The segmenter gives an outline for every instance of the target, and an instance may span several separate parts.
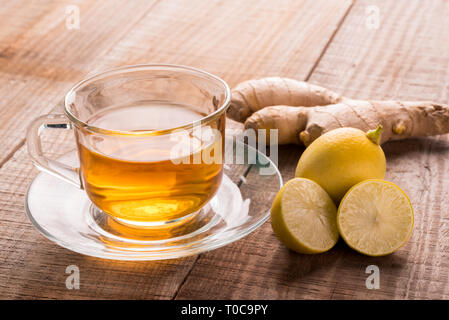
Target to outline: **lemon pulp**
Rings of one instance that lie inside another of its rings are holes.
[[[337,242],[339,237],[336,222],[336,216],[337,210],[335,205],[325,190],[316,183],[308,179],[302,178],[295,178],[286,183],[276,196],[271,211],[271,221],[273,230],[276,235],[284,245],[293,250],[298,252],[311,254],[324,252],[332,248]]]
[[[399,187],[392,183],[384,180],[371,179],[362,182],[352,187],[343,198],[338,209],[337,223],[340,234],[347,244],[352,248],[361,253],[372,256],[380,256],[390,254],[405,244],[411,235],[413,227],[414,219],[413,210],[410,201],[406,195]]]

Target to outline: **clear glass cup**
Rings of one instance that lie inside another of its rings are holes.
[[[84,190],[95,207],[120,222],[137,226],[158,226],[180,221],[196,213],[214,196],[222,180],[225,130],[225,113],[230,101],[230,89],[223,80],[206,72],[183,66],[154,64],[127,66],[95,75],[76,84],[65,96],[64,114],[44,115],[34,120],[27,132],[28,152],[37,168],[64,180]],[[43,129],[74,129],[80,166],[76,168],[58,161],[49,159],[43,154],[39,136]]]

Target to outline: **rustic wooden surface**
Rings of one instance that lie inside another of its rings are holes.
[[[355,98],[378,98],[425,99],[447,102],[449,97],[449,2],[441,0],[365,0],[223,1],[140,0],[136,1],[1,1],[0,6],[0,175],[0,299],[115,299],[226,299],[231,298],[254,299],[361,299],[449,298],[449,136],[389,143],[384,146],[388,160],[387,178],[399,184],[409,195],[415,209],[415,231],[407,245],[394,254],[384,258],[367,258],[356,253],[340,243],[328,253],[314,256],[300,255],[289,251],[276,240],[268,222],[247,237],[223,248],[197,256],[161,262],[126,262],[101,260],[80,255],[59,247],[41,236],[26,218],[23,205],[26,189],[38,171],[32,167],[24,146],[25,127],[38,115],[58,110],[65,92],[76,82],[90,74],[111,67],[134,63],[157,62],[187,64],[219,75],[231,85],[250,78],[277,75],[312,81]],[[285,180],[291,178],[302,148],[284,145],[279,152],[279,166]],[[65,268],[73,263],[81,269],[81,290],[67,290]],[[381,273],[380,290],[367,290],[365,268],[371,264],[378,265]],[[80,12],[80,29],[69,30],[66,26],[66,9],[67,5],[78,5]],[[48,152],[58,152],[65,136],[45,138]],[[375,20],[376,11],[379,15],[378,26]]]

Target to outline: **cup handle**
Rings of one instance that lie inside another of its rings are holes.
[[[48,173],[63,180],[72,184],[81,189],[83,189],[79,173],[79,169],[54,160],[49,159],[44,156],[41,145],[40,134],[44,129],[73,129],[72,125],[64,114],[50,114],[48,115],[44,115],[37,118],[32,122],[28,128],[26,137],[28,153],[36,167],[40,170]]]

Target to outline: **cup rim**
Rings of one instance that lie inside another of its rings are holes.
[[[82,80],[75,84],[66,94],[64,100],[64,111],[69,120],[77,126],[93,132],[105,134],[112,134],[136,136],[154,136],[168,134],[178,130],[186,130],[203,125],[213,120],[226,111],[230,104],[231,98],[231,92],[227,83],[219,77],[205,71],[189,66],[173,64],[134,64],[110,69],[97,73]],[[93,126],[77,118],[69,109],[70,102],[69,99],[79,88],[103,77],[120,73],[124,71],[139,70],[163,69],[164,68],[178,70],[185,70],[205,76],[220,83],[223,87],[225,92],[225,98],[221,105],[217,110],[199,119],[181,126],[158,130],[145,130],[137,131],[115,130]]]

